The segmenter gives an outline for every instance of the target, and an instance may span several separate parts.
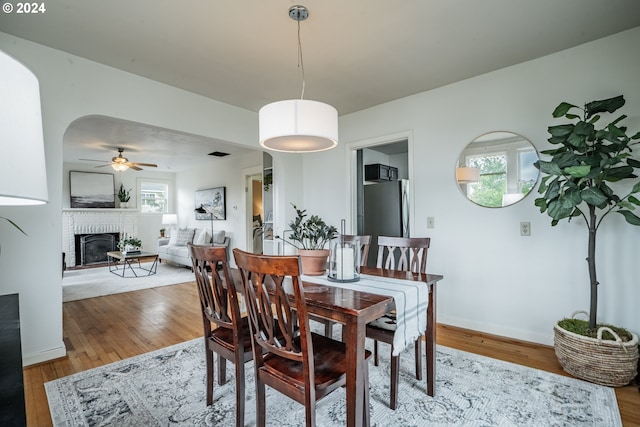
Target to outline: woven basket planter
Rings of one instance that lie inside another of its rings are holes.
[[[598,331],[598,337],[602,337],[602,332],[606,330],[616,337],[617,341],[599,339],[587,337],[570,332],[561,328],[556,323],[554,330],[555,353],[561,365],[566,372],[576,377],[587,381],[606,386],[618,387],[627,385],[636,377],[639,357],[638,344],[638,336],[634,334],[632,340],[628,342],[622,342],[615,332],[608,328],[602,326]]]

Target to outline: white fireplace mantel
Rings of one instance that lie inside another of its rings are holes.
[[[125,235],[137,235],[138,231],[137,216],[138,212],[133,210],[121,209],[67,209],[62,212],[63,217],[62,232],[62,249],[66,256],[66,261],[68,266],[75,266],[76,253],[75,248],[75,235],[82,234],[119,233]]]

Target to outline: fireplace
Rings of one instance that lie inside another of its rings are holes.
[[[92,234],[75,234],[75,265],[87,266],[97,264],[102,264],[108,262],[106,252],[117,250],[119,238],[119,233],[96,233]]]
[[[71,209],[63,211],[62,250],[66,257],[67,267],[95,264],[106,262],[106,251],[117,250],[118,236],[123,235],[129,235],[134,236],[138,235],[137,217],[138,213],[132,210],[108,209]],[[83,261],[83,243],[79,238],[97,235],[102,236],[95,241],[91,238],[84,242],[85,247],[89,243],[89,254],[85,249]]]

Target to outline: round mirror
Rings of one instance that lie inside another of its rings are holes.
[[[492,132],[480,136],[467,145],[459,157],[456,169],[456,178],[458,185],[464,196],[476,204],[486,207],[504,207],[515,203],[522,199],[534,188],[539,176],[539,170],[533,166],[539,157],[535,147],[525,138],[520,135],[509,132]]]

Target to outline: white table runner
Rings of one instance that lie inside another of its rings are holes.
[[[427,319],[427,309],[429,302],[428,286],[423,282],[366,275],[361,275],[359,281],[343,283],[329,281],[325,276],[315,276],[301,275],[302,280],[311,283],[360,291],[375,294],[393,296],[396,309],[396,330],[394,336],[393,353],[394,357],[399,354],[425,332]]]

